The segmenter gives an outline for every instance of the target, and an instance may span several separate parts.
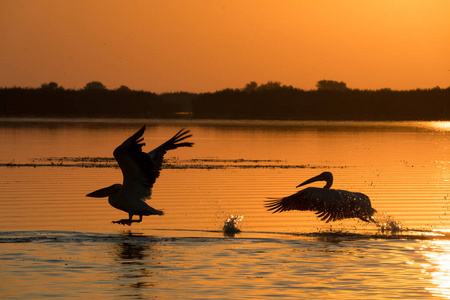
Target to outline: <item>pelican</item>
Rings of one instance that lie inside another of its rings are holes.
[[[108,202],[115,208],[129,213],[129,218],[111,222],[129,226],[135,222],[141,222],[143,216],[156,215],[164,215],[163,211],[155,209],[147,204],[145,200],[150,199],[152,187],[159,175],[162,168],[163,157],[167,151],[181,147],[192,147],[193,143],[187,142],[180,142],[190,137],[189,130],[182,129],[170,139],[153,150],[147,153],[143,152],[142,147],[146,144],[142,143],[145,125],[138,131],[126,140],[114,150],[113,154],[118,163],[123,175],[123,184],[114,184],[108,187],[97,190],[86,195],[88,197],[108,197]],[[140,220],[133,220],[133,215],[138,215]]]
[[[330,189],[333,182],[333,176],[331,172],[324,172],[319,175],[309,179],[297,186],[297,188],[317,181],[325,181],[326,185],[322,188],[310,187],[304,189],[292,195],[282,198],[269,198],[272,200],[266,201],[265,207],[270,211],[274,213],[293,210],[308,211],[314,211],[321,220],[327,222],[340,220],[348,218],[358,218],[366,222],[375,222],[372,215],[377,211],[372,208],[370,200],[366,194],[351,192],[344,190],[340,190]]]

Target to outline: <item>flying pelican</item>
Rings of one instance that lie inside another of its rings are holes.
[[[192,147],[193,143],[187,142],[180,142],[192,136],[189,130],[182,129],[170,139],[153,150],[147,153],[141,151],[144,145],[142,136],[145,130],[145,125],[138,131],[126,140],[114,150],[113,154],[118,163],[123,175],[123,184],[114,184],[108,187],[92,192],[86,195],[88,197],[108,197],[108,201],[110,205],[129,214],[129,218],[111,222],[124,225],[126,224],[130,226],[133,222],[141,222],[143,216],[154,215],[163,215],[164,212],[153,208],[144,201],[150,199],[152,187],[159,175],[162,168],[163,157],[167,151],[181,147]],[[139,215],[139,220],[132,220],[134,215]]]
[[[272,200],[266,201],[265,207],[270,211],[274,213],[293,210],[308,211],[314,211],[321,220],[326,222],[340,220],[348,218],[358,218],[366,222],[375,222],[372,215],[377,211],[371,207],[371,203],[369,198],[366,194],[352,192],[341,190],[330,189],[333,182],[333,176],[331,172],[324,172],[319,175],[312,178],[298,185],[298,187],[318,181],[325,181],[326,185],[322,188],[310,187],[304,189],[292,195],[282,198],[269,198]]]

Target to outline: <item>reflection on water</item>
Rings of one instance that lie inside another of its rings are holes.
[[[432,286],[426,288],[432,293],[432,294],[450,299],[450,240],[433,240],[428,244],[426,248],[422,249],[423,254],[427,259],[428,263],[424,265],[424,272],[429,273],[431,277]]]
[[[450,131],[447,123],[419,122],[266,122],[175,121],[150,122],[145,139],[146,147],[151,149],[182,127],[191,129],[195,145],[192,151],[178,151],[175,157],[168,157],[165,168],[153,189],[151,205],[165,210],[164,217],[148,217],[140,224],[133,224],[129,231],[109,222],[124,217],[124,213],[109,206],[106,200],[83,197],[90,191],[122,180],[122,175],[113,165],[112,150],[141,125],[143,120],[129,122],[109,120],[90,123],[0,123],[0,138],[6,142],[0,150],[0,261],[2,276],[0,298],[100,298],[104,299],[193,298],[261,298],[378,299],[449,298],[449,237],[445,230],[450,228],[449,196],[450,190]],[[278,197],[295,193],[298,184],[322,171],[331,171],[335,177],[334,187],[367,194],[378,213],[378,226],[353,219],[326,224],[317,219],[313,212],[294,211],[272,216],[263,206],[266,197]],[[224,236],[224,223],[231,215],[236,218],[228,224],[236,233]]]
[[[114,245],[117,257],[115,260],[120,266],[120,273],[117,274],[117,278],[115,281],[119,283],[121,289],[126,286],[131,292],[122,296],[138,299],[144,297],[145,293],[143,293],[139,290],[149,288],[154,286],[158,283],[152,280],[155,267],[150,264],[151,260],[150,256],[153,251],[153,244],[147,241],[141,242],[139,238],[140,236],[142,241],[142,235],[133,234],[130,230],[127,235],[127,239]],[[140,241],[137,244],[134,240]]]
[[[128,299],[169,298],[187,299],[204,298],[239,299],[245,298],[262,299],[271,297],[297,299],[313,298],[328,299],[425,299],[448,295],[447,276],[443,256],[448,254],[448,243],[437,243],[432,239],[417,241],[413,239],[365,237],[331,233],[315,236],[299,236],[275,234],[256,234],[251,237],[223,238],[219,233],[214,237],[178,237],[148,236],[136,230],[117,234],[102,234],[75,232],[47,232],[28,232],[0,233],[0,258],[3,276],[0,291],[4,299],[15,298],[27,299],[52,297],[61,298],[90,298],[115,299],[123,297]]]

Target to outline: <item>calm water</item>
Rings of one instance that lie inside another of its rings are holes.
[[[9,299],[63,298],[142,299],[196,298],[359,299],[450,299],[450,123],[433,122],[369,123],[347,122],[254,122],[185,121],[75,120],[71,122],[3,119],[0,123],[0,218],[0,298]],[[127,215],[109,206],[106,199],[85,198],[85,194],[102,187],[121,182],[121,173],[111,158],[113,149],[143,125],[147,124],[146,149],[151,150],[184,127],[192,130],[194,147],[178,149],[167,154],[168,161],[154,187],[150,205],[165,211],[165,216],[144,217],[144,223],[125,226],[110,223]],[[297,184],[326,170],[335,174],[333,187],[366,193],[378,211],[377,225],[351,220],[328,223],[319,222],[313,212],[290,212],[271,214],[262,206],[267,197],[281,197],[295,193]],[[237,226],[243,231],[233,236],[224,235],[222,228],[226,219],[231,215],[244,217]],[[382,224],[395,231],[380,230]]]

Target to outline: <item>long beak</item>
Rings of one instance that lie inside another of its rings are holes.
[[[301,186],[302,186],[318,181],[322,181],[324,180],[321,173],[320,175],[319,175],[314,177],[313,177],[298,185],[297,188]]]
[[[113,194],[117,194],[118,192],[117,186],[113,185],[111,186],[97,190],[86,195],[86,197],[93,197],[98,198],[107,197]]]

